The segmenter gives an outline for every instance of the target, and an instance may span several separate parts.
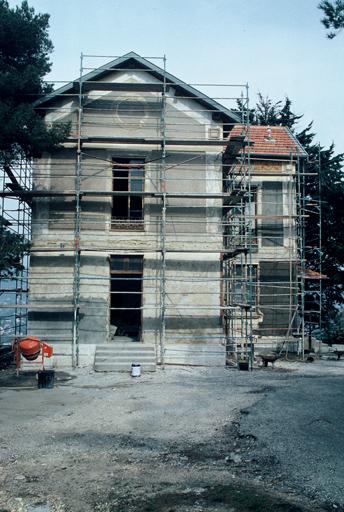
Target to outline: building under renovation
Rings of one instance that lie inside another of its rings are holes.
[[[38,101],[36,105],[48,124],[70,122],[70,135],[55,154],[46,154],[29,166],[11,172],[14,179],[4,176],[2,197],[17,197],[20,204],[19,225],[25,225],[32,242],[29,269],[21,279],[26,288],[25,298],[17,303],[16,335],[33,334],[54,345],[54,366],[94,365],[97,370],[126,370],[137,360],[149,371],[157,364],[235,365],[239,359],[250,359],[261,350],[302,350],[303,326],[302,306],[303,278],[302,167],[306,154],[290,131],[284,127],[251,126],[249,119],[248,89],[246,85],[187,84],[167,72],[165,59],[144,58],[132,52],[100,66],[94,65],[95,56],[82,56],[80,77]]]

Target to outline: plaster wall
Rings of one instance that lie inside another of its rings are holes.
[[[81,198],[80,277],[80,310],[79,333],[80,346],[89,346],[88,355],[94,345],[110,341],[109,318],[110,293],[109,284],[109,256],[139,254],[144,256],[143,279],[142,342],[155,344],[160,358],[160,328],[161,302],[160,289],[161,267],[161,199],[149,196],[144,198],[144,224],[141,230],[111,229],[112,196],[105,193],[112,191],[112,163],[114,158],[139,158],[145,160],[144,191],[153,193],[161,191],[161,150],[154,145],[140,144],[131,145],[104,143],[85,144],[82,159],[81,191],[87,193]],[[219,344],[222,336],[220,321],[220,254],[222,246],[222,236],[219,223],[221,212],[221,200],[207,197],[189,198],[176,198],[167,199],[166,224],[166,344],[171,347],[176,346]],[[73,294],[75,199],[71,194],[35,199],[33,218],[33,256],[31,262],[30,299],[37,302],[37,310],[30,311],[29,332],[65,348],[56,361],[66,360],[73,333]],[[166,192],[171,193],[222,193],[222,167],[220,155],[222,148],[187,147],[187,139],[207,139],[209,127],[217,127],[222,138],[222,128],[192,100],[177,99],[174,88],[169,87],[166,109],[167,138],[186,139],[186,146],[168,146],[166,158]],[[161,99],[156,94],[104,93],[97,92],[86,97],[82,126],[82,137],[146,137],[157,138],[161,136]],[[52,156],[46,155],[36,163],[34,185],[37,190],[68,193],[75,189],[76,145],[67,142],[61,150]],[[72,128],[76,127],[76,104],[72,101],[58,105],[49,111],[46,122],[72,121]],[[153,81],[151,76],[130,73],[122,75],[115,73],[106,80]],[[201,348],[194,357],[206,364]]]
[[[251,262],[255,267],[257,274],[257,280],[254,285],[254,291],[258,306],[254,309],[252,321],[257,346],[275,346],[280,340],[284,339],[289,328],[296,325],[295,310],[297,306],[296,283],[297,260],[296,217],[297,211],[296,204],[295,163],[279,161],[256,161],[252,159],[252,188],[257,190],[256,197],[256,206],[252,209],[256,218],[254,222],[256,244],[252,253]],[[233,312],[234,322],[234,331],[239,339],[243,331],[242,324],[243,312],[239,309]],[[237,265],[242,265],[243,259],[239,254]],[[271,228],[271,233],[265,228],[266,224]],[[242,303],[247,301],[243,295]]]

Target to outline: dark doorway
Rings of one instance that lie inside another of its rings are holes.
[[[141,335],[142,313],[141,315],[142,299],[143,256],[111,256],[110,264],[111,294],[110,319],[111,331],[114,336],[128,336],[136,340],[140,339]]]

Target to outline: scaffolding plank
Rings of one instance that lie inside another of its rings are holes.
[[[91,137],[81,137],[81,143],[100,143],[123,144],[138,144],[161,145],[164,143],[165,145],[178,146],[227,146],[231,145],[231,141],[227,139],[164,139],[163,137],[157,138],[128,137],[110,137],[95,136]],[[78,139],[74,137],[70,137],[65,141],[68,142],[77,143]]]
[[[95,90],[102,91],[117,91],[140,92],[163,92],[164,88],[163,83],[130,83],[108,82],[99,82],[87,81],[87,82],[81,82],[82,92],[87,92]],[[80,82],[76,81],[73,83],[75,91],[79,91],[80,87]]]
[[[36,191],[32,191],[0,192],[0,197],[72,197],[78,195],[82,196],[103,197],[109,197],[113,196],[120,197],[137,196],[163,198],[163,197],[170,198],[202,198],[206,199],[208,198],[221,199],[224,197],[229,197],[231,194],[221,193],[167,193],[152,191],[153,192],[131,191],[81,191],[78,193],[74,191],[68,191],[64,192],[58,191],[53,192],[47,191]]]

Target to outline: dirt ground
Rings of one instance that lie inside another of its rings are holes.
[[[280,363],[277,367],[245,372],[220,368],[169,368],[134,379],[125,374],[98,374],[84,370],[56,374],[54,389],[37,389],[36,375],[21,375],[18,379],[12,370],[0,371],[0,512],[139,512],[200,512],[206,510],[217,512],[299,512],[327,510],[344,511],[344,452],[344,361],[316,361],[312,363]]]

